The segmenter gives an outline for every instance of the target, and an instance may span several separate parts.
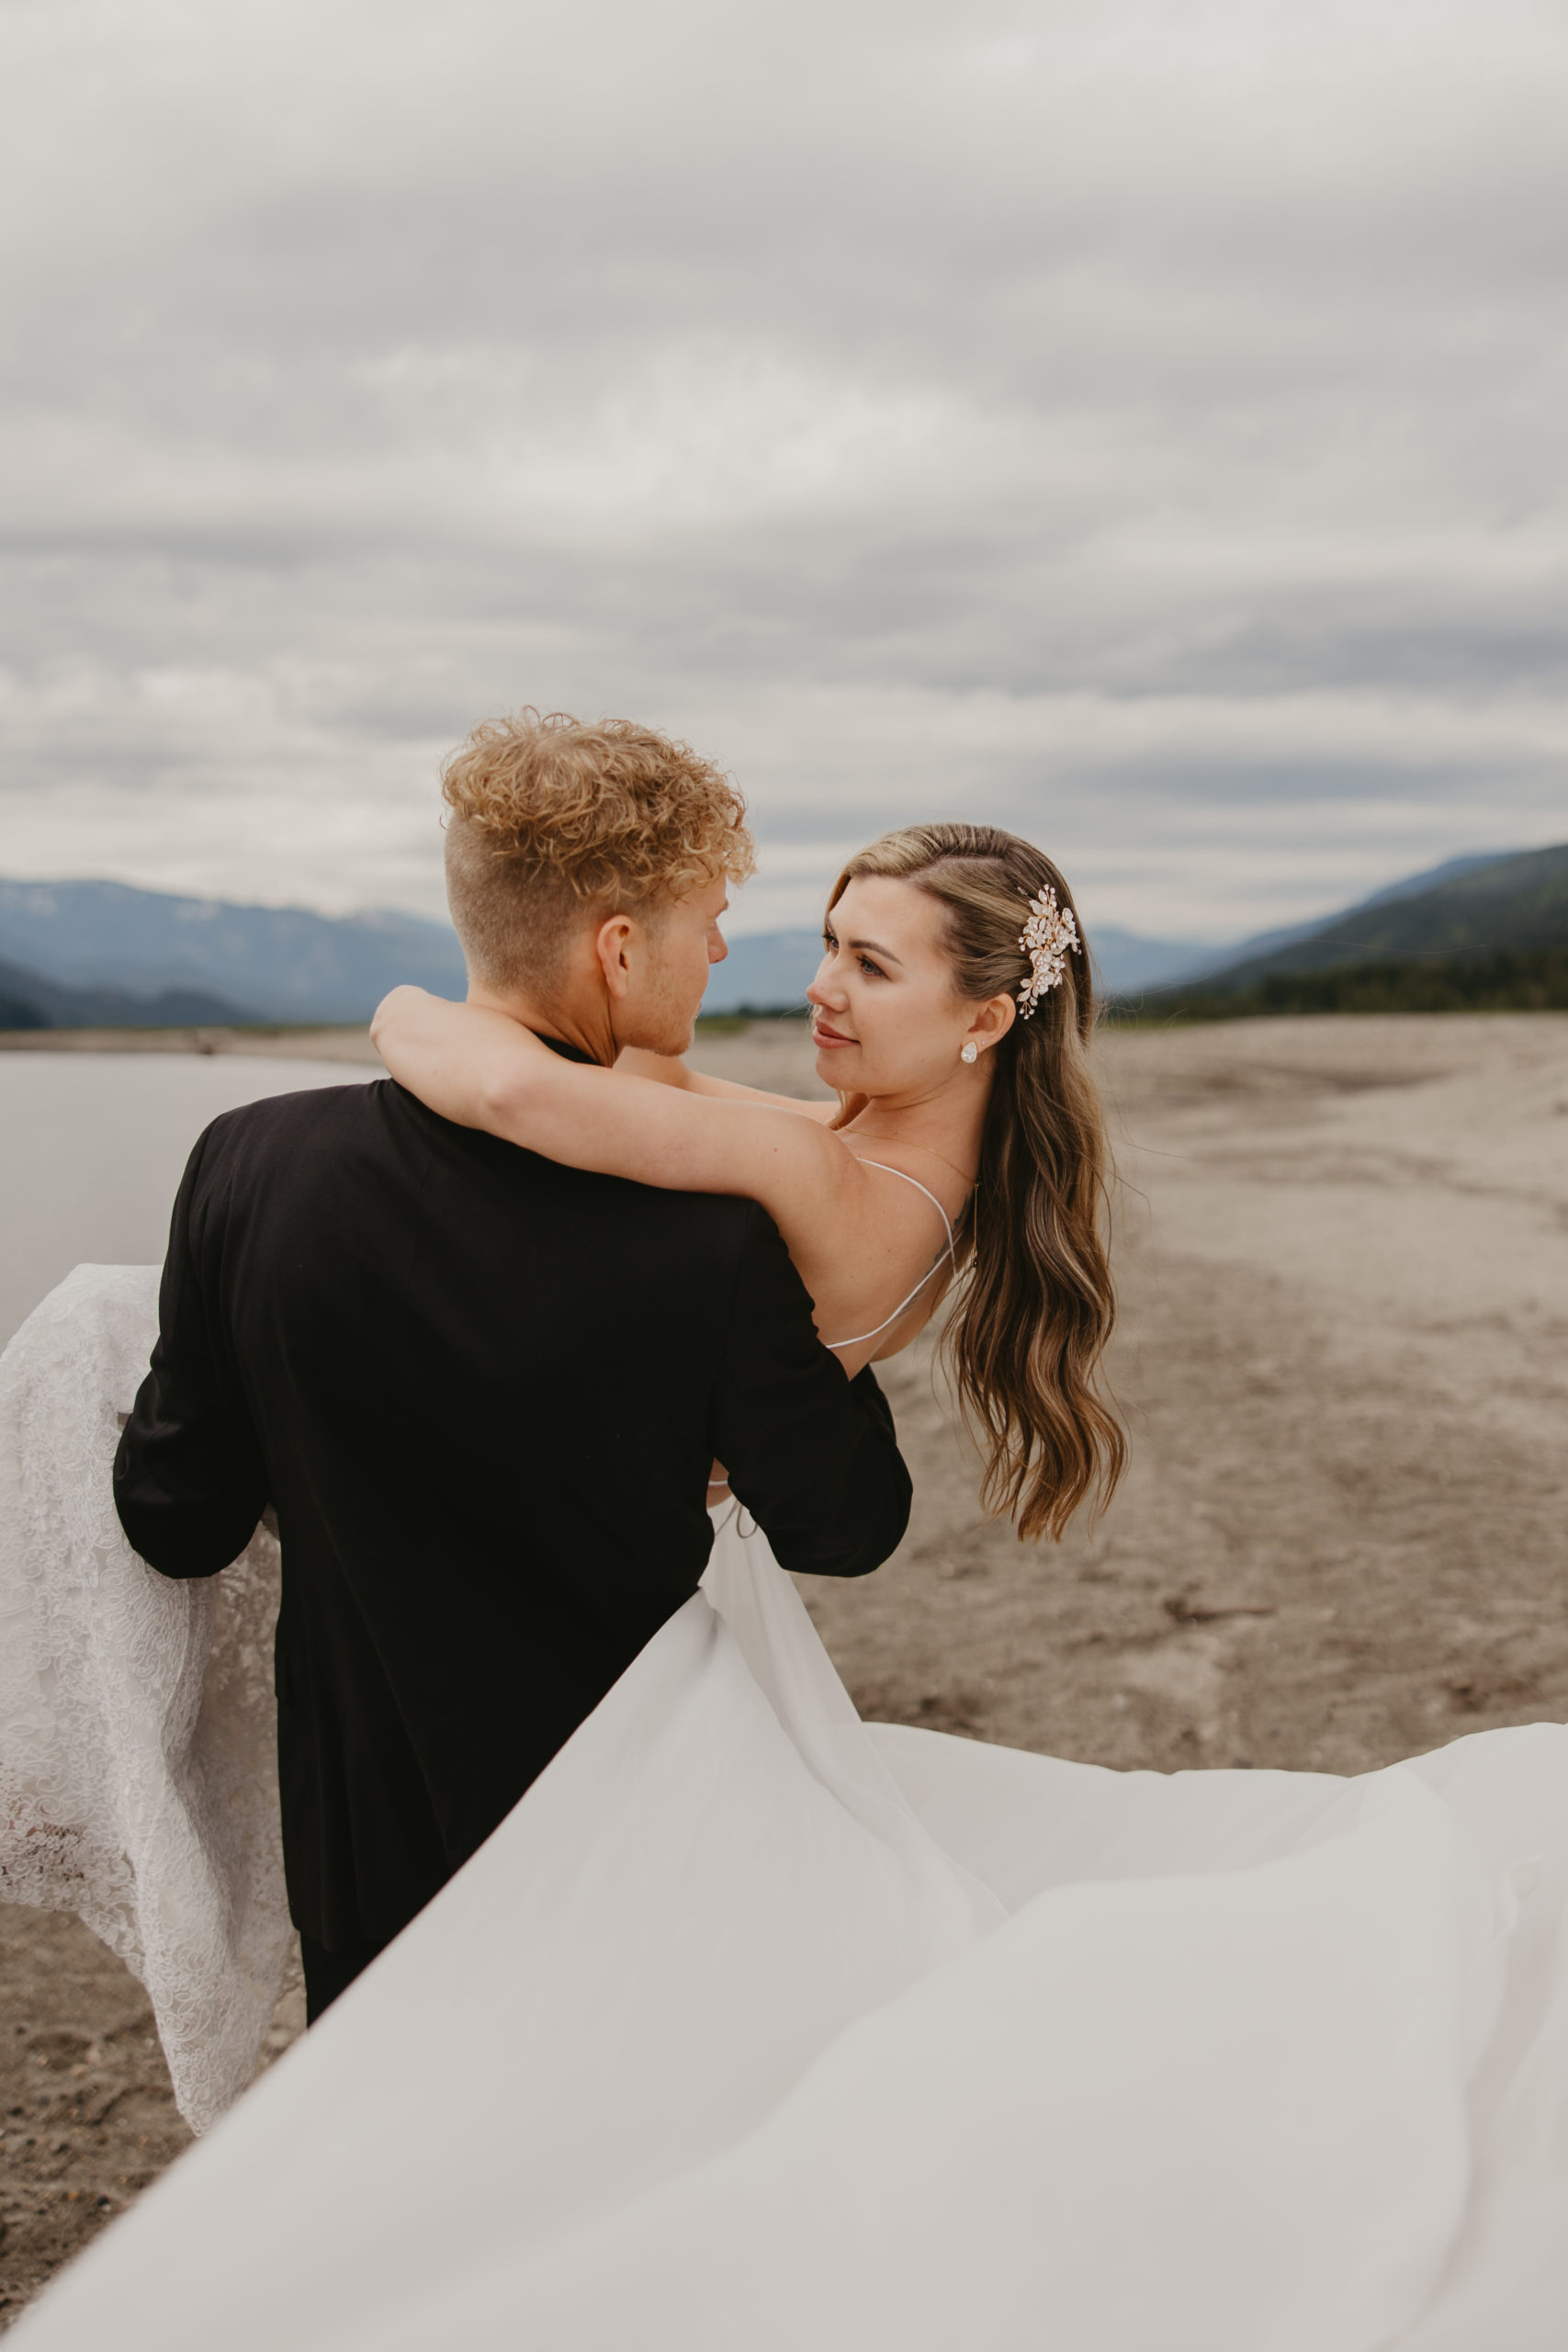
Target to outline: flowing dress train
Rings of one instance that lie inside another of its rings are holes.
[[[330,2013],[49,2290],[19,2324],[19,2352],[99,2345],[149,2351],[424,2352],[427,2346],[698,2352],[1057,2347],[1068,2352],[1556,2352],[1568,2315],[1568,1732],[1553,1724],[1482,1735],[1363,1779],[1271,1772],[1120,1773],[858,1719],[787,1577],[731,1524],[720,1529],[704,1589],[670,1620],[485,1846]],[[157,1910],[159,1871],[194,1886],[190,1849],[212,1855],[203,1900],[233,1942],[273,1897],[255,1841],[223,1837],[217,1717],[251,1674],[224,1662],[229,1626],[191,1622],[177,1721],[151,1622],[135,1621],[181,1818],[114,1917]],[[102,1395],[96,1477],[107,1483],[124,1272],[82,1270],[52,1303],[82,1396]],[[34,1476],[29,1618],[5,1536],[0,1604],[31,1627],[33,1681],[49,1674],[35,1588],[80,1577],[85,1538],[37,1515],[48,1481],[89,1478],[75,1450]],[[100,1584],[146,1574],[83,1505]],[[24,1348],[0,1395],[37,1397],[40,1372]],[[50,1792],[55,1845],[73,1828],[65,1784]],[[56,1698],[33,1690],[30,1744]]]

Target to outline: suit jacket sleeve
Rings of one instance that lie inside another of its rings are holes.
[[[728,1472],[732,1490],[763,1529],[781,1565],[792,1570],[834,1576],[862,1575],[878,1566],[896,1548],[908,1526],[911,1492],[909,1477],[897,1445],[892,1416],[869,1366],[852,1384],[816,1336],[807,1293],[771,1218],[753,1207],[737,1275],[732,1310],[715,1400],[715,1452]]]
[[[203,1279],[202,1245],[213,1204],[205,1199],[204,1168],[213,1135],[209,1128],[192,1153],[175,1202],[160,1295],[160,1335],[118,1448],[114,1467],[114,1500],[131,1547],[152,1567],[174,1577],[203,1577],[231,1565],[246,1547],[267,1499],[265,1471],[240,1385],[219,1326],[219,1303]]]

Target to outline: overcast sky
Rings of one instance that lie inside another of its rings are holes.
[[[1567,838],[1568,0],[0,0],[0,152],[5,157],[0,873],[98,876],[267,900],[441,909],[435,778],[441,754],[479,717],[526,702],[667,726],[727,764],[752,797],[764,857],[740,927],[812,922],[839,854],[897,821],[945,813],[1000,820],[1049,847],[1095,919],[1168,936],[1223,936],[1308,915],[1454,852]]]

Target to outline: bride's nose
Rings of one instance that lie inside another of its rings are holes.
[[[807,1001],[810,1003],[828,1009],[835,1006],[841,1007],[847,1001],[843,989],[832,986],[831,958],[825,958],[816,977],[806,991]]]

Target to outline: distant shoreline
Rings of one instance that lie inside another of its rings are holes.
[[[158,1028],[58,1028],[0,1030],[0,1053],[60,1053],[216,1055],[327,1061],[377,1067],[379,1061],[366,1027],[259,1024]],[[1222,1012],[1188,1006],[1156,1009],[1112,999],[1103,1011],[1106,1030],[1128,1033],[1309,1021],[1354,1025],[1366,1018],[1417,1021],[1433,1015],[1427,1012],[1383,1005],[1261,1009],[1254,1003],[1227,1005]],[[747,1039],[752,1049],[809,1055],[808,1033],[799,1016],[726,1012],[698,1021],[696,1043],[723,1057],[727,1048],[721,1041]],[[1524,1012],[1535,1020],[1562,1019],[1568,1006],[1522,1007],[1506,1004],[1433,1008],[1439,1021],[1506,1018]]]
[[[366,1026],[269,1023],[262,1024],[130,1028],[116,1026],[75,1028],[56,1027],[0,1030],[0,1052],[161,1053],[206,1056],[229,1055],[323,1060],[366,1065],[379,1064]],[[713,1037],[745,1035],[756,1027],[778,1025],[775,1016],[726,1012],[698,1020],[698,1036]],[[803,1035],[799,1022],[789,1021],[789,1035]]]
[[[223,1054],[370,1064],[378,1060],[366,1027],[267,1025],[258,1026],[148,1028],[48,1028],[0,1031],[0,1051],[108,1053],[150,1052],[209,1056]]]

